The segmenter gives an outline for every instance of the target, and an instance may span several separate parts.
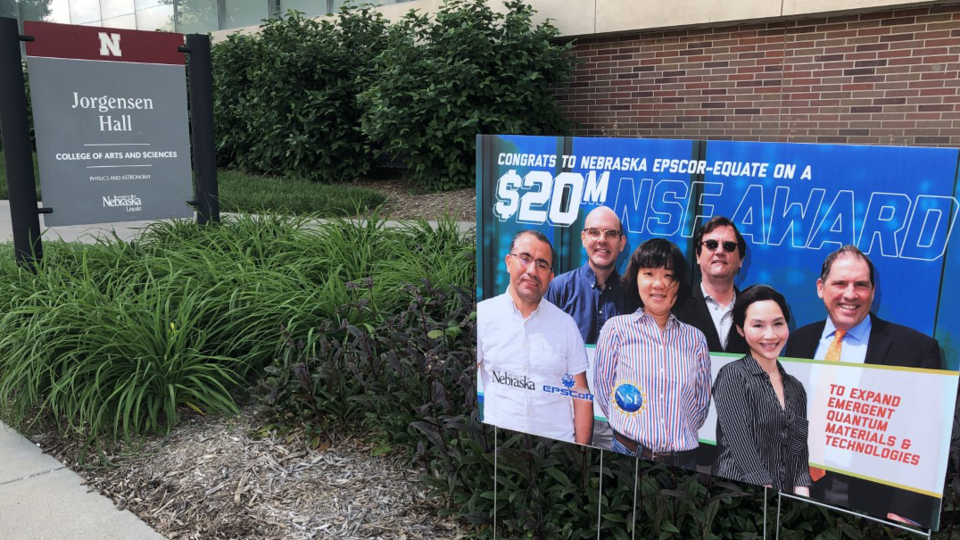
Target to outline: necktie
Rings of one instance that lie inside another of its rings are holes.
[[[829,346],[824,357],[824,360],[830,362],[839,362],[841,358],[842,340],[846,332],[847,331],[836,329],[834,339]],[[819,480],[825,475],[825,471],[822,469],[814,467],[810,467],[810,474],[813,481],[815,482]]]
[[[834,339],[828,347],[824,360],[827,361],[839,362],[841,358],[842,340],[847,331],[836,329]]]

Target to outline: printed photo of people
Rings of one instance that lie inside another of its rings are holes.
[[[944,154],[943,177],[897,196],[901,176],[915,169],[909,149],[857,150],[821,145],[709,142],[697,175],[671,175],[665,163],[690,157],[690,142],[565,138],[563,163],[578,163],[566,154],[641,156],[628,162],[642,174],[572,168],[553,175],[554,185],[526,171],[496,165],[497,153],[543,147],[547,137],[483,136],[481,156],[494,156],[478,169],[478,386],[484,422],[506,429],[579,444],[772,489],[901,524],[937,528],[957,389],[958,358],[933,335],[960,336],[960,324],[945,316],[954,306],[939,300],[944,291],[960,289],[960,251],[953,253],[948,242],[954,220],[941,219],[948,203],[956,216],[950,156]],[[807,185],[781,178],[719,178],[709,173],[710,158],[766,161],[772,171],[786,161],[806,164]],[[852,156],[885,174],[871,176],[865,205],[846,204],[865,179],[848,168]],[[909,279],[916,291],[908,292],[897,283]],[[592,157],[583,163],[619,163]],[[523,202],[534,193],[539,203]]]

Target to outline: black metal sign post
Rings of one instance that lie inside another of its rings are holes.
[[[182,50],[188,54],[190,113],[192,137],[197,219],[199,225],[220,221],[215,146],[215,139],[213,109],[213,87],[211,61],[211,48],[209,35],[189,34],[186,38],[186,47]]]
[[[0,18],[0,128],[4,150],[15,253],[18,263],[32,270],[42,258],[42,246],[33,165],[26,105],[26,98],[20,52],[20,37],[17,19]]]

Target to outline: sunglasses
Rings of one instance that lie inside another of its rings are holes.
[[[738,243],[731,241],[726,241],[721,243],[724,250],[725,252],[731,253],[735,252],[738,248]],[[721,244],[716,240],[711,239],[702,242],[702,245],[706,247],[710,251],[716,250]]]

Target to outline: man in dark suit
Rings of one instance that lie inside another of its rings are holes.
[[[936,340],[910,328],[882,320],[869,312],[875,295],[874,267],[869,258],[851,244],[831,253],[824,262],[817,285],[818,296],[823,299],[828,315],[827,319],[801,327],[790,335],[784,353],[786,357],[803,358],[918,368],[943,369],[939,345]],[[938,499],[832,472],[815,474],[811,495],[831,503],[859,509],[900,522],[930,525],[938,506]]]
[[[745,340],[735,329],[733,323],[733,305],[739,292],[734,285],[734,280],[739,271],[746,252],[746,242],[733,223],[727,217],[717,216],[705,223],[694,235],[695,250],[702,279],[700,285],[694,285],[689,297],[674,309],[674,313],[680,321],[695,327],[702,331],[706,337],[709,351],[719,352],[746,353],[748,349]]]

